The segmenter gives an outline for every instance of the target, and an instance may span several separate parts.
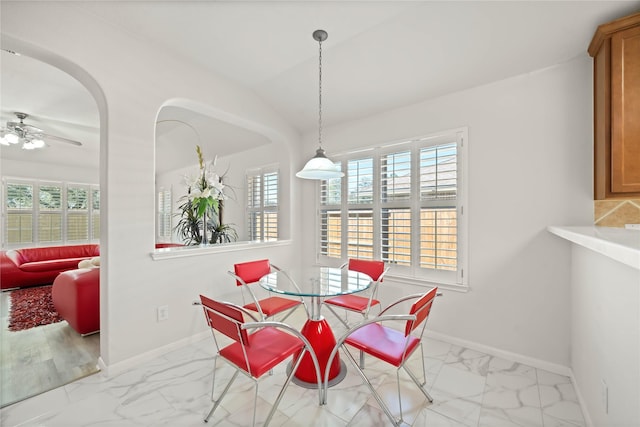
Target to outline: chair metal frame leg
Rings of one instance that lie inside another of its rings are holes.
[[[216,371],[218,355],[216,355],[215,357],[214,355],[213,368],[213,372],[212,376],[213,378],[211,392],[211,401],[214,401],[215,380],[216,375]]]
[[[426,382],[422,383],[420,381],[417,377],[407,366],[403,365],[401,367],[407,372],[410,377],[418,387],[428,400],[431,404],[433,401],[433,399],[429,393],[424,389],[424,385],[426,385]]]
[[[369,379],[366,376],[349,350],[343,347],[344,351],[343,354],[345,354],[360,376],[365,384],[366,384],[372,393],[372,394],[378,403],[394,426],[399,426],[403,422],[402,418],[398,419],[392,414],[390,410],[386,404],[376,391]],[[325,393],[325,402],[326,400],[326,391]]]
[[[265,422],[264,427],[267,427],[271,420],[282,398],[301,362],[303,357],[307,352],[306,350],[302,350],[295,362],[292,366],[293,366],[285,381],[285,383],[281,389],[269,413]],[[255,424],[255,409],[254,411],[254,426]]]
[[[221,402],[223,398],[237,377],[240,372],[240,371],[236,369],[236,370],[232,377],[229,381],[227,385],[218,399],[213,401],[215,402],[213,406],[204,420],[205,423],[209,421],[210,418]]]

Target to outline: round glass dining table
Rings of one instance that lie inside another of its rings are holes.
[[[373,280],[366,274],[350,270],[331,267],[316,266],[300,269],[282,270],[276,271],[262,277],[259,284],[268,291],[284,295],[300,296],[310,298],[310,308],[309,317],[302,328],[301,332],[309,341],[315,352],[319,362],[321,374],[324,375],[329,356],[336,343],[335,337],[329,324],[321,314],[322,302],[324,298],[360,292],[365,290],[371,286]],[[317,388],[317,382],[315,370],[311,356],[305,355],[292,380],[298,385],[308,388]],[[346,376],[346,365],[337,357],[333,360],[329,373],[329,387],[338,383]]]

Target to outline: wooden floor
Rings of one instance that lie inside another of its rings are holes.
[[[22,331],[12,332],[8,330],[8,317],[10,305],[9,297],[10,291],[0,293],[0,408],[55,388],[99,371],[97,365],[100,350],[99,333],[83,337],[70,327],[66,321],[37,327]]]

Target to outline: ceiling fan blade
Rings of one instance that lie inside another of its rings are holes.
[[[39,135],[47,139],[51,139],[56,140],[67,143],[77,146],[81,146],[83,145],[81,142],[62,137],[57,136],[44,133],[40,133]]]
[[[43,130],[37,127],[30,125],[22,123],[21,125],[20,123],[20,127],[27,132],[32,133],[37,133],[39,134],[43,132]]]

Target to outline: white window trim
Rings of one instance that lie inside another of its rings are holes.
[[[353,160],[360,156],[364,157],[373,155],[377,156],[398,150],[400,145],[409,145],[418,140],[422,141],[433,140],[436,145],[438,139],[457,133],[457,165],[458,183],[456,200],[457,208],[457,226],[458,230],[457,251],[457,263],[458,267],[454,276],[441,271],[431,271],[428,278],[411,273],[408,268],[391,268],[387,277],[405,281],[420,286],[430,287],[437,285],[441,287],[464,292],[469,291],[468,249],[469,245],[468,224],[469,211],[468,204],[468,127],[461,127],[392,142],[383,145],[334,154],[334,161],[342,163],[344,169],[349,160]],[[324,264],[335,264],[338,259],[325,256],[320,254],[321,234],[320,230],[321,210],[327,207],[320,204],[320,182],[317,183],[315,200],[316,206],[315,239],[316,262]],[[374,216],[379,216],[381,207],[378,198],[374,196],[374,203],[361,206],[372,207],[374,211]],[[347,196],[347,180],[343,179],[341,189],[343,198]],[[379,243],[376,238],[374,242],[374,253],[379,253]],[[379,192],[379,179],[375,179],[374,184],[374,192]],[[379,162],[374,162],[374,174],[379,174]],[[346,248],[342,247],[343,259],[339,262],[344,261]],[[342,224],[343,233],[346,232],[347,224]],[[343,205],[339,206],[330,205],[341,209]]]
[[[99,185],[95,184],[61,181],[46,179],[32,179],[20,177],[8,177],[2,177],[2,199],[1,206],[2,212],[1,243],[3,249],[16,249],[26,247],[33,247],[63,245],[79,244],[86,243],[98,243],[100,236],[93,236],[92,219],[94,212],[92,208],[93,189],[100,190]],[[6,203],[7,185],[13,183],[31,185],[34,187],[33,204],[31,211],[33,215],[32,230],[32,242],[15,244],[9,244],[7,233],[8,210]],[[38,242],[38,217],[40,212],[38,192],[41,186],[60,186],[62,189],[61,199],[62,221],[62,240],[54,242]],[[88,204],[87,208],[88,230],[89,239],[85,240],[69,240],[67,234],[67,221],[68,217],[67,200],[67,192],[69,187],[76,188],[83,187],[87,190]]]

